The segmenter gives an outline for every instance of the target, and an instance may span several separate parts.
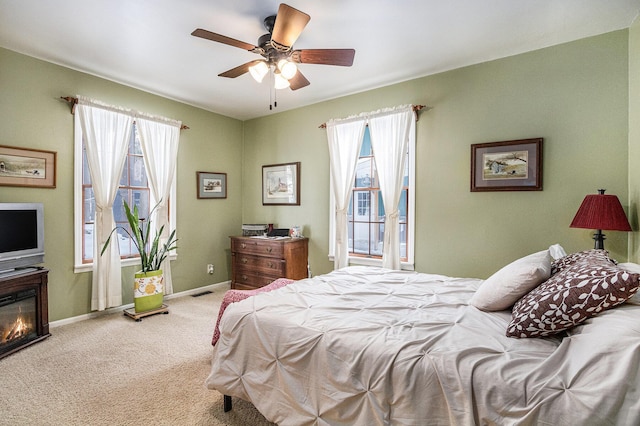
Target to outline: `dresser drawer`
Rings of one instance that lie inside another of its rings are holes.
[[[239,252],[234,254],[234,266],[238,271],[243,270],[257,270],[267,273],[283,275],[286,263],[283,259],[252,255]]]
[[[240,240],[232,239],[232,244],[231,251],[233,252],[245,254],[252,254],[272,257],[283,258],[283,245],[276,241],[271,241],[260,239],[244,239]]]
[[[246,271],[236,271],[235,276],[235,280],[233,283],[233,288],[238,289],[254,289],[262,287],[267,285],[281,277],[276,275],[270,276],[263,274],[258,274],[250,272],[245,270]]]

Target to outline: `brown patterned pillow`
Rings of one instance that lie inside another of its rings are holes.
[[[551,266],[551,274],[552,276],[558,273],[577,262],[586,261],[600,261],[604,262],[609,261],[615,265],[617,262],[609,257],[607,250],[599,250],[594,249],[573,253],[565,256],[553,262]]]
[[[640,274],[634,274],[619,268],[604,250],[592,250],[575,254],[571,263],[562,263],[560,269],[545,282],[520,299],[513,307],[511,321],[507,328],[506,335],[510,337],[534,337],[547,336],[566,330],[603,311],[623,303],[637,292],[640,285]]]

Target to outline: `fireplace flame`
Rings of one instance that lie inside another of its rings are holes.
[[[11,325],[9,325],[2,335],[2,340],[1,338],[0,343],[6,343],[11,341],[15,339],[18,339],[29,334],[33,330],[33,326],[23,315],[19,314],[15,322]]]

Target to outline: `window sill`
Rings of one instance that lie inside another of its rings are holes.
[[[88,263],[86,264],[74,265],[74,273],[78,273],[93,272],[93,263]],[[138,258],[130,258],[132,259],[121,260],[121,267],[128,267],[133,266],[140,265],[140,262]],[[177,254],[169,256],[170,261],[176,260]]]
[[[349,265],[354,265],[371,266],[382,267],[382,259],[371,258],[365,257],[361,257],[349,257]],[[414,264],[407,262],[401,262],[401,270],[405,270],[414,271]],[[333,262],[335,257],[331,254],[328,259]]]

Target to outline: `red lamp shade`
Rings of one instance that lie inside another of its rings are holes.
[[[604,249],[603,241],[604,237],[600,231],[603,230],[628,231],[632,230],[618,197],[614,195],[605,195],[603,190],[599,190],[598,194],[587,195],[583,201],[570,226],[574,228],[594,229],[598,231],[594,237],[596,241],[595,249]]]

